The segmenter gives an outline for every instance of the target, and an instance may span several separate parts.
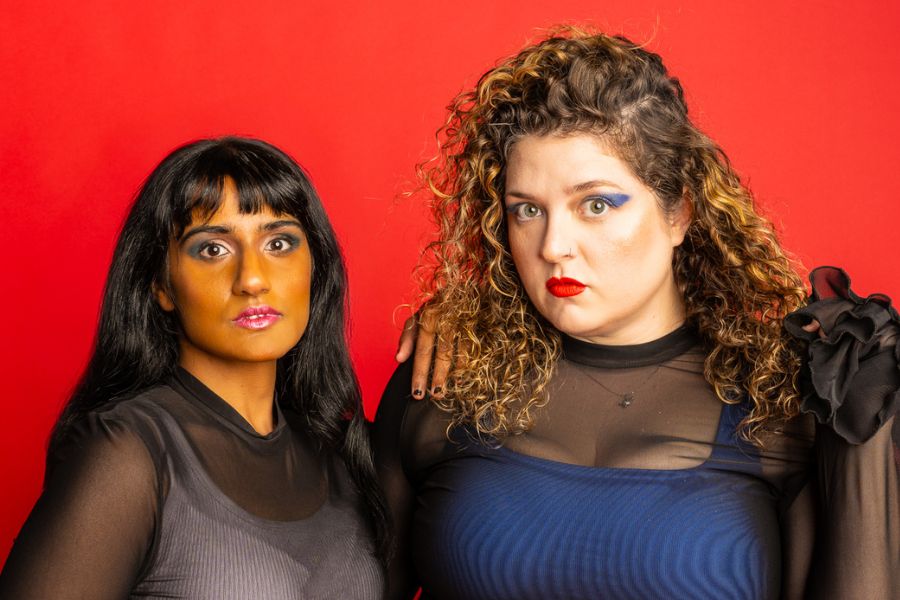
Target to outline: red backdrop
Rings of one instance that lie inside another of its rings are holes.
[[[452,95],[469,85],[500,56],[514,52],[543,27],[563,22],[590,23],[648,43],[684,82],[695,119],[724,147],[782,233],[783,242],[808,266],[833,262],[847,267],[860,292],[883,291],[900,297],[893,226],[900,183],[896,175],[900,54],[895,40],[900,4],[886,0],[853,7],[844,2],[720,2],[461,0],[450,5],[410,1],[312,3],[265,0],[250,3],[161,1],[152,3],[3,1],[0,27],[0,237],[3,247],[2,328],[0,450],[0,561],[39,492],[48,430],[89,355],[103,282],[115,236],[131,197],[145,176],[167,152],[188,139],[232,133],[262,137],[288,150],[311,172],[344,246],[351,283],[352,351],[370,416],[392,367],[398,328],[391,320],[395,308],[412,297],[410,273],[430,229],[419,201],[402,195],[414,182],[414,164],[434,152],[433,134]]]

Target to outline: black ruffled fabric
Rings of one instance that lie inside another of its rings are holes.
[[[795,337],[808,342],[807,355],[800,382],[802,398],[801,409],[814,414],[820,423],[829,425],[839,435],[851,444],[860,444],[871,438],[900,408],[900,315],[891,305],[891,299],[883,294],[873,294],[863,299],[850,289],[850,278],[843,270],[835,267],[819,267],[809,274],[813,292],[809,305],[788,315],[784,322],[786,330]],[[802,328],[814,320],[820,323],[824,337],[818,332],[807,332]]]

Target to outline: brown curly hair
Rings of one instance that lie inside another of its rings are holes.
[[[800,363],[798,351],[781,326],[784,316],[807,301],[804,287],[792,263],[781,248],[770,223],[757,212],[750,192],[743,186],[722,150],[690,122],[681,84],[668,73],[660,57],[625,38],[566,28],[508,58],[483,75],[473,90],[459,95],[451,105],[449,118],[439,132],[440,154],[421,168],[421,176],[433,196],[432,207],[440,229],[439,239],[428,247],[422,284],[443,343],[456,350],[445,397],[432,400],[452,415],[452,424],[473,424],[479,434],[498,437],[525,432],[532,424],[534,408],[541,405],[561,347],[559,333],[534,309],[519,280],[509,252],[503,202],[506,159],[513,144],[524,135],[589,133],[601,137],[657,197],[664,211],[673,211],[685,200],[690,203],[692,216],[684,242],[676,249],[673,266],[677,284],[684,297],[688,321],[696,326],[708,350],[704,374],[722,402],[733,403],[749,397],[752,410],[741,425],[744,437],[761,444],[761,434],[798,413],[797,375]]]

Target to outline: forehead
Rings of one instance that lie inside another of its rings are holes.
[[[510,149],[506,171],[507,189],[523,186],[554,187],[566,187],[593,180],[601,180],[613,183],[631,185],[638,183],[627,164],[619,158],[602,138],[590,134],[580,133],[568,135],[523,136]]]
[[[214,207],[202,203],[191,209],[189,225],[206,224],[240,223],[251,225],[272,220],[276,218],[297,221],[294,217],[277,212],[264,200],[253,204],[248,212],[246,201],[242,209],[242,202],[235,183],[229,176],[222,181],[221,193]]]

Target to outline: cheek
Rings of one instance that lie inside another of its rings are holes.
[[[178,312],[184,315],[190,315],[192,321],[200,321],[216,316],[225,305],[231,293],[231,279],[224,269],[213,273],[208,270],[181,268],[178,274],[172,280],[173,293]]]
[[[284,299],[292,308],[295,313],[301,312],[308,317],[311,292],[312,262],[308,252],[296,257],[281,273],[281,279],[285,284],[283,288]]]
[[[508,244],[513,263],[521,280],[527,289],[531,288],[535,280],[539,279],[542,286],[544,277],[542,269],[543,262],[539,255],[540,235],[523,227],[508,227]]]
[[[625,223],[619,223],[617,227],[601,238],[597,236],[592,243],[594,250],[591,254],[596,262],[603,262],[615,271],[627,271],[623,275],[635,277],[671,264],[671,246],[657,219],[645,217],[637,218]]]
[[[303,277],[296,277],[292,280],[290,285],[287,289],[288,296],[287,301],[293,306],[295,310],[302,310],[308,313],[311,293],[311,279],[308,275]]]

